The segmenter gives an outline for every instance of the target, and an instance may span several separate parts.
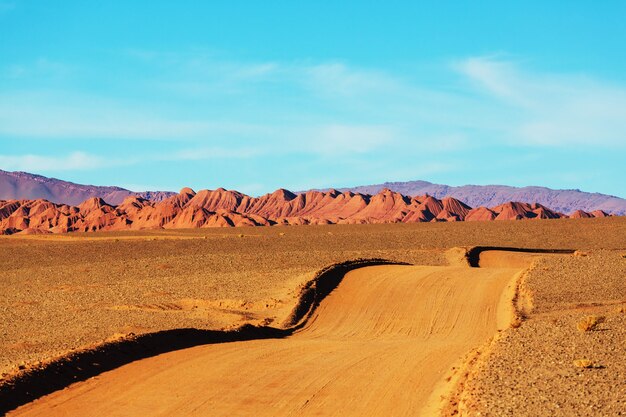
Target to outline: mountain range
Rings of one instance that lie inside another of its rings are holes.
[[[93,197],[76,206],[53,203],[43,199],[31,200],[0,200],[0,234],[24,233],[29,234],[108,230],[129,230],[163,228],[184,228],[282,225],[386,223],[402,223],[445,221],[480,221],[536,219],[554,219],[568,217],[537,203],[509,202],[491,208],[479,207],[474,209],[455,198],[447,197],[440,200],[428,195],[409,197],[385,188],[375,195],[333,190],[325,191],[310,191],[298,194],[282,189],[256,198],[238,192],[223,189],[194,191],[185,187],[177,194],[157,202],[134,196],[128,196],[117,206],[107,204],[102,198]],[[569,217],[606,217],[607,213],[599,210],[591,213],[578,210]]]
[[[626,200],[618,197],[604,194],[584,192],[579,190],[556,190],[544,187],[531,186],[527,187],[514,187],[502,185],[475,185],[451,186],[422,181],[410,181],[406,182],[388,182],[381,184],[342,188],[338,190],[373,195],[386,188],[407,196],[430,195],[439,199],[450,196],[460,200],[473,207],[485,206],[492,207],[511,201],[536,202],[559,212],[570,214],[578,210],[590,212],[598,210],[617,215],[626,215]],[[21,199],[43,199],[60,204],[77,205],[90,198],[97,197],[112,205],[118,205],[129,195],[157,202],[173,196],[176,192],[166,191],[154,191],[134,192],[120,187],[84,185],[23,172],[12,172],[0,170],[0,200]]]
[[[97,197],[104,199],[107,203],[116,205],[122,202],[128,195],[147,199],[154,201],[160,201],[177,193],[172,192],[156,191],[134,192],[117,186],[102,186],[84,185],[24,172],[13,172],[0,170],[0,199],[6,200],[13,199],[45,199],[54,203],[76,205],[90,198]]]
[[[589,211],[600,210],[617,215],[626,215],[626,200],[615,196],[598,193],[585,192],[575,189],[557,190],[538,186],[516,187],[501,185],[475,185],[451,186],[422,181],[410,181],[406,182],[388,182],[381,184],[360,186],[347,188],[340,188],[339,191],[349,191],[370,194],[374,194],[386,188],[399,193],[412,196],[427,194],[437,198],[450,196],[458,199],[473,207],[484,206],[490,207],[510,201],[535,202],[549,207],[556,211],[570,214],[578,210]]]

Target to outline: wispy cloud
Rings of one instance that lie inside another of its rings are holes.
[[[503,115],[502,110],[498,110],[497,105],[506,106],[514,110],[515,116],[508,119],[510,124],[503,132],[509,140],[521,144],[539,146],[562,146],[591,145],[603,147],[626,146],[626,87],[601,82],[585,76],[564,74],[545,74],[527,71],[511,62],[503,61],[488,57],[473,57],[456,64],[457,69],[477,86],[478,92],[493,100],[494,115]]]
[[[364,94],[397,92],[402,89],[402,82],[394,77],[379,71],[368,69],[362,69],[351,67],[341,62],[332,62],[300,67],[291,68],[305,77],[300,78],[312,93],[330,95],[335,97],[340,96],[351,97],[360,96]]]
[[[523,83],[523,75],[521,78],[515,64],[511,62],[498,60],[490,57],[471,57],[456,63],[455,67],[460,72],[469,78],[480,90],[512,104],[525,107],[532,106],[526,91],[520,91]]]
[[[214,147],[194,147],[192,148],[182,148],[168,153],[154,152],[147,152],[125,156],[102,155],[81,151],[77,151],[64,155],[23,154],[7,155],[0,154],[0,168],[5,170],[16,171],[41,172],[76,171],[98,170],[104,168],[111,168],[158,162],[174,162],[197,161],[217,159],[248,159],[266,152],[260,148]]]
[[[32,154],[12,155],[0,155],[0,165],[4,170],[37,172],[44,171],[64,171],[89,170],[112,166],[112,161],[106,159],[98,156],[83,152],[74,152],[70,154],[58,156],[49,156]]]
[[[246,159],[264,155],[268,152],[258,147],[231,147],[227,148],[221,147],[197,147],[195,148],[189,148],[176,151],[170,154],[166,154],[160,155],[154,158],[164,161],[197,161],[215,159]]]
[[[304,146],[302,150],[315,153],[322,155],[353,154],[367,153],[392,142],[395,136],[393,131],[390,127],[373,125],[355,125],[333,124],[314,129],[309,134],[310,138],[304,142],[310,146]]]
[[[0,135],[19,137],[78,139],[149,139],[153,140],[166,139],[220,139],[224,136],[246,134],[260,131],[263,127],[250,125],[244,121],[235,123],[229,122],[205,120],[197,118],[182,118],[174,117],[162,111],[140,107],[121,100],[56,92],[46,91],[42,92],[24,92],[0,95]]]
[[[400,76],[376,69],[355,67],[343,62],[251,62],[243,63],[220,61],[209,53],[180,54],[130,50],[127,54],[130,58],[160,69],[151,77],[135,81],[134,100],[122,95],[89,95],[72,88],[52,90],[8,89],[0,95],[0,137],[100,140],[129,139],[199,142],[186,156],[199,160],[217,155],[227,158],[243,155],[250,157],[261,156],[266,148],[285,153],[294,152],[328,156],[352,153],[369,154],[396,146],[405,152],[419,154],[454,152],[467,147],[509,146],[558,147],[589,145],[610,147],[626,145],[626,88],[582,76],[529,71],[517,61],[493,57],[472,57],[456,62],[447,75],[453,88],[438,88],[421,83],[418,77]],[[28,67],[5,67],[5,75],[34,77],[38,71],[62,72],[70,66],[48,60],[40,60]]]

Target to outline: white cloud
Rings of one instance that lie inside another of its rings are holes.
[[[262,155],[266,153],[263,149],[251,147],[231,147],[227,148],[211,147],[201,147],[199,148],[192,148],[184,149],[165,155],[161,155],[156,158],[165,161],[190,161],[216,159],[246,159]]]
[[[206,120],[195,118],[183,119],[177,118],[158,110],[144,109],[128,103],[111,99],[70,94],[62,92],[21,92],[17,93],[0,95],[0,135],[16,137],[24,137],[74,139],[171,139],[218,139],[225,136],[247,134],[260,131],[262,127],[247,124],[243,122],[238,123]]]
[[[254,62],[250,63],[222,62],[205,52],[198,54],[167,54],[140,50],[127,52],[130,57],[167,70],[151,80],[136,80],[151,96],[143,99],[131,93],[132,100],[105,95],[91,96],[64,90],[7,90],[0,95],[0,137],[17,138],[80,139],[84,140],[133,139],[198,142],[203,144],[178,156],[199,159],[218,157],[252,157],[262,155],[265,148],[279,153],[304,152],[324,156],[349,153],[372,153],[391,144],[402,144],[403,151],[423,155],[428,152],[453,152],[465,147],[510,146],[567,146],[590,145],[609,147],[626,145],[626,89],[581,76],[532,72],[513,61],[489,57],[471,57],[455,63],[454,68],[471,85],[459,87],[452,82],[455,73],[451,72],[449,85],[434,86],[374,69],[354,67],[342,62],[311,63],[307,62]],[[28,76],[35,71],[61,73],[70,67],[43,58],[30,67],[5,67],[5,73]]]
[[[510,62],[500,61],[485,57],[471,57],[456,64],[456,68],[470,79],[475,82],[477,86],[486,92],[513,104],[523,106],[531,106],[525,91],[520,91],[520,87],[523,82],[520,78],[514,64]]]
[[[479,92],[493,99],[492,107],[496,116],[508,115],[509,126],[499,127],[510,142],[536,146],[570,146],[574,145],[615,146],[626,146],[626,89],[620,86],[601,83],[588,77],[565,74],[544,74],[525,71],[513,63],[484,57],[467,58],[455,67],[478,86]],[[512,109],[507,113],[497,106],[503,106]],[[489,123],[484,126],[489,129]]]
[[[85,170],[97,169],[106,166],[110,166],[112,162],[100,157],[83,152],[74,152],[67,155],[57,156],[45,156],[32,154],[16,155],[0,155],[0,167],[5,170],[34,172],[45,171],[62,171]]]
[[[373,150],[391,142],[394,137],[393,131],[389,128],[384,126],[350,125],[345,125],[336,124],[319,127],[308,134],[311,136],[309,140],[305,141],[305,149],[321,155],[330,155],[350,153],[367,153]]]
[[[50,156],[34,154],[8,155],[0,155],[0,169],[12,171],[43,172],[95,170],[103,168],[109,168],[155,162],[182,161],[194,161],[216,159],[242,159],[254,157],[264,152],[260,149],[250,148],[242,148],[198,147],[196,148],[183,148],[179,150],[167,153],[147,153],[124,157],[116,157],[97,155],[81,151],[77,151],[66,155]]]
[[[374,92],[381,93],[395,91],[399,90],[400,84],[398,80],[383,73],[373,70],[357,69],[340,62],[331,62],[322,64],[292,68],[292,70],[305,76],[300,78],[310,89],[313,94],[323,94],[333,96],[355,96]]]

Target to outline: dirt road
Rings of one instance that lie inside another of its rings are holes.
[[[13,416],[228,416],[376,416],[431,415],[439,400],[433,393],[448,371],[465,353],[489,340],[499,327],[508,325],[509,315],[506,288],[521,268],[424,267],[420,266],[373,266],[350,271],[338,287],[324,300],[304,328],[283,339],[269,339],[208,345],[172,352],[132,363],[39,399],[9,414]]]

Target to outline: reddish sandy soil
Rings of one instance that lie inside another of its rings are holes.
[[[16,237],[0,238],[0,248],[9,255],[0,259],[0,282],[7,297],[0,301],[4,342],[0,348],[9,377],[25,357],[25,368],[38,365],[32,362],[96,344],[107,338],[181,327],[213,328],[246,323],[280,323],[293,306],[301,285],[326,264],[361,257],[379,257],[429,266],[414,267],[400,266],[370,267],[350,272],[299,332],[286,338],[200,346],[133,362],[37,400],[15,412],[48,415],[151,415],[235,414],[258,409],[269,415],[308,414],[337,415],[436,414],[440,408],[465,415],[544,415],[548,408],[551,415],[617,415],[626,411],[619,399],[624,375],[623,301],[626,223],[622,218],[527,222],[445,223],[252,229],[212,230]],[[453,246],[487,245],[499,246],[583,249],[575,256],[530,255],[482,253],[481,268],[442,265],[459,262],[461,251],[445,252]],[[607,315],[601,330],[582,334],[574,326],[587,313]],[[571,365],[577,357],[588,356],[599,366],[582,370]],[[524,319],[519,327],[507,329],[514,306]],[[532,262],[532,267],[515,282],[513,277]]]
[[[16,416],[111,416],[170,415],[201,416],[210,414],[225,415],[372,415],[414,415],[438,408],[437,398],[431,399],[436,386],[450,367],[468,350],[489,340],[499,326],[507,327],[510,317],[507,302],[500,303],[504,289],[520,270],[501,268],[379,266],[362,268],[348,273],[337,289],[327,298],[302,330],[287,338],[209,345],[163,355],[133,363],[38,400],[12,414]]]

